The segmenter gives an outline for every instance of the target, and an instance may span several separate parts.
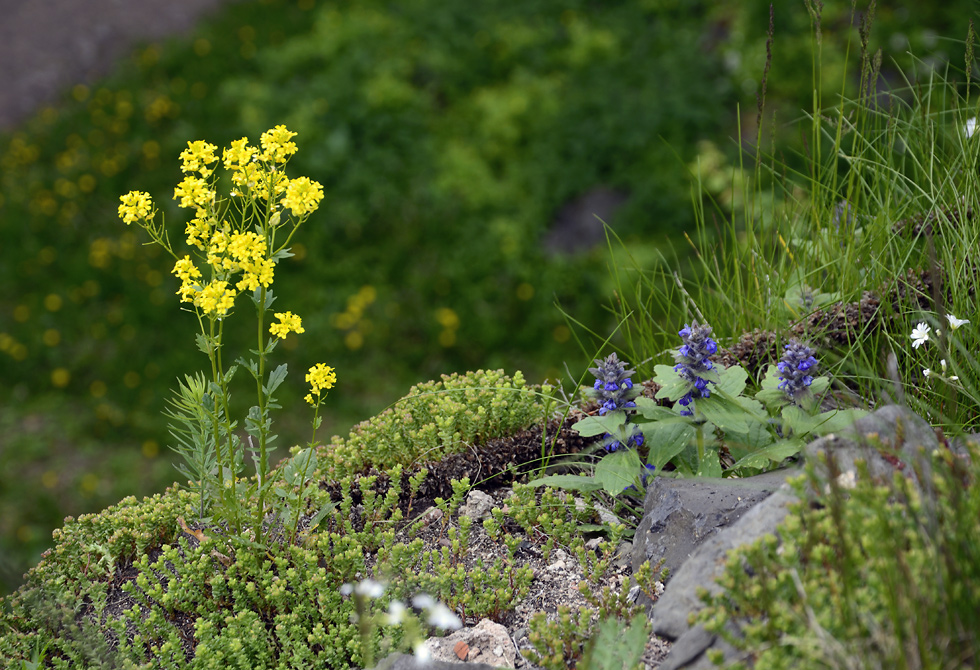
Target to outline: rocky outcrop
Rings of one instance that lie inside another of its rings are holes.
[[[634,570],[644,561],[663,558],[672,571],[664,593],[650,609],[654,633],[672,642],[672,649],[659,670],[698,669],[716,668],[707,658],[705,651],[712,647],[724,653],[726,665],[737,659],[737,651],[698,625],[691,626],[690,617],[703,606],[696,593],[700,587],[718,593],[717,578],[723,573],[727,551],[774,533],[798,495],[785,481],[788,476],[802,471],[798,467],[740,480],[658,480],[648,489],[644,515],[635,537],[632,557]],[[906,407],[886,406],[857,420],[849,429],[813,441],[805,448],[805,459],[814,465],[819,487],[825,491],[832,477],[840,487],[852,486],[858,474],[857,460],[865,462],[869,476],[878,481],[890,479],[897,470],[916,482],[928,480],[928,455],[934,450],[951,446],[944,443],[929,424]]]

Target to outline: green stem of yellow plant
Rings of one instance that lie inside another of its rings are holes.
[[[258,482],[258,503],[256,513],[255,534],[257,543],[262,544],[265,501],[267,486],[266,478],[268,471],[267,436],[265,417],[266,413],[266,399],[263,386],[265,362],[264,324],[266,293],[266,286],[261,286],[259,302],[257,306],[257,336],[259,357],[258,366],[258,373],[256,378],[259,410],[258,415],[259,451],[260,457],[257,474]]]

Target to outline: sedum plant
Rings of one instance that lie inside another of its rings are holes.
[[[548,385],[537,391],[528,387],[520,370],[509,376],[502,371],[479,371],[462,374],[443,375],[440,381],[432,381],[413,386],[408,394],[388,409],[355,427],[347,438],[335,437],[322,451],[322,473],[329,477],[358,472],[371,465],[382,464],[410,465],[418,461],[434,461],[472,445],[517,432],[548,415],[553,390]]]

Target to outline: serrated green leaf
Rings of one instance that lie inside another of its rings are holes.
[[[665,398],[672,401],[676,401],[686,394],[690,388],[690,383],[685,380],[680,379],[678,375],[671,366],[661,365],[657,365],[655,368],[656,375],[654,381],[662,387],[656,394],[656,399]]]
[[[595,481],[610,495],[617,495],[634,482],[642,466],[638,457],[633,450],[621,449],[602,458],[596,466],[594,477]]]
[[[809,388],[811,392],[818,396],[823,395],[829,387],[830,383],[829,378],[825,376],[821,376],[813,379]]]
[[[645,418],[653,420],[661,420],[678,416],[672,410],[660,406],[652,399],[642,396],[635,399],[635,403],[640,414]]]
[[[685,418],[674,415],[671,419],[640,425],[644,438],[644,443],[648,449],[648,463],[655,466],[659,471],[685,448],[695,438],[696,430]]]
[[[695,411],[709,421],[725,432],[744,433],[748,431],[747,415],[744,409],[737,404],[716,395],[704,399],[696,399],[695,404]]]
[[[791,402],[783,390],[775,388],[764,389],[755,394],[756,399],[764,403],[771,410],[786,406]]]
[[[291,248],[283,248],[273,254],[270,258],[274,261],[278,261],[284,259],[293,257],[295,255],[291,252]]]
[[[571,428],[577,431],[582,437],[589,437],[606,433],[613,433],[627,422],[626,412],[618,411],[609,412],[604,415],[596,415],[587,417],[575,423]]]
[[[719,373],[719,377],[716,386],[716,390],[733,398],[740,395],[746,386],[747,372],[740,366],[732,366]]]
[[[818,423],[812,431],[818,435],[825,435],[830,433],[837,432],[849,427],[858,419],[866,415],[868,411],[854,408],[843,410],[833,410],[819,414],[812,418]]]
[[[756,468],[764,468],[770,465],[770,461],[778,463],[798,453],[805,444],[800,440],[794,438],[785,440],[779,440],[740,459],[734,464],[733,468],[747,467]]]
[[[723,475],[718,452],[713,450],[706,450],[704,458],[698,465],[695,475],[699,477],[710,477],[719,478]]]
[[[271,396],[275,391],[279,387],[286,377],[288,372],[286,364],[281,364],[271,372],[267,384],[262,388],[267,396]]]

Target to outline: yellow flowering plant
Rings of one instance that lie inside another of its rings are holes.
[[[270,476],[269,456],[276,437],[271,431],[270,410],[279,408],[274,394],[288,373],[285,363],[271,369],[267,361],[280,341],[291,333],[304,333],[301,318],[289,311],[274,312],[274,323],[266,324],[275,297],[271,288],[277,263],[291,256],[289,245],[297,229],[314,213],[323,197],[322,185],[306,177],[288,178],[284,167],[298,149],[292,139],[297,134],[280,125],[262,134],[258,148],[242,137],[223,150],[220,160],[232,181],[228,196],[219,195],[216,167],[219,161],[216,146],[203,140],[191,141],[180,155],[183,178],[173,192],[180,207],[194,211],[185,228],[186,254],[175,250],[163,221],[157,222],[157,211],[148,193],[133,191],[121,197],[118,212],[125,224],[137,223],[176,260],[172,272],[180,282],[177,294],[184,310],[194,314],[200,326],[196,346],[210,359],[210,376],[187,377],[187,383],[180,383],[167,415],[180,425],[171,425],[177,451],[187,463],[177,468],[200,494],[200,513],[204,519],[213,502],[218,501],[217,513],[240,538],[250,512],[255,546],[263,547],[265,518],[270,509],[270,491],[277,495],[283,517],[289,518],[295,535],[308,474],[317,466],[313,442]],[[239,358],[230,366],[223,345],[226,324],[245,293],[255,308],[257,319],[255,358]],[[251,407],[243,423],[247,437],[245,444],[235,433],[238,423],[229,417],[229,385],[239,366],[249,371],[256,384],[257,404]],[[306,400],[315,406],[313,438],[320,423],[319,403],[337,379],[333,369],[321,363],[311,369],[307,377],[312,389]],[[257,468],[254,482],[239,479],[248,450]]]

